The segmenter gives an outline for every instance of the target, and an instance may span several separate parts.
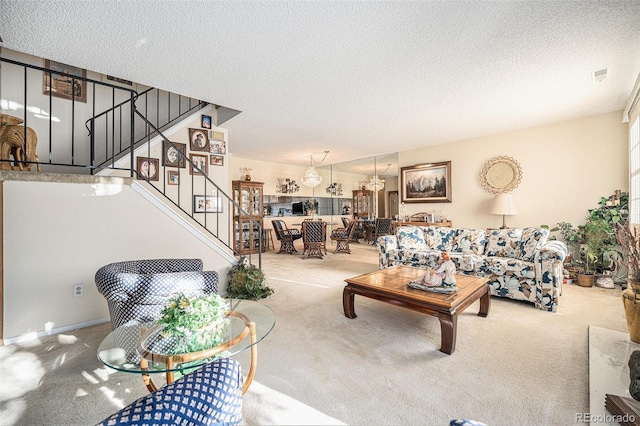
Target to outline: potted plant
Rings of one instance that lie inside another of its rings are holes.
[[[319,205],[318,201],[314,199],[310,199],[305,201],[304,205],[305,209],[307,215],[313,215],[318,211]]]
[[[583,243],[580,249],[580,262],[584,267],[584,271],[578,274],[578,285],[585,287],[589,287],[593,286],[595,276],[595,272],[602,273],[606,267],[604,254],[607,250],[610,238],[609,229],[610,229],[605,221],[597,218],[593,218],[584,225],[580,225],[578,228],[580,239]]]
[[[227,295],[231,298],[256,300],[268,297],[270,295],[274,293],[273,289],[268,286],[264,273],[257,267],[246,261],[246,258],[241,258],[238,263],[231,268],[228,274]]]

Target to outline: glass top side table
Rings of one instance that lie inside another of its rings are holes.
[[[229,357],[251,348],[251,362],[249,371],[243,387],[243,395],[252,381],[257,363],[257,344],[269,334],[275,325],[275,316],[270,308],[260,303],[251,300],[229,299],[230,309],[228,313],[228,324],[222,337],[222,342],[217,346],[196,352],[184,353],[176,353],[175,345],[162,338],[160,326],[153,322],[125,324],[117,328],[104,338],[97,350],[98,359],[107,366],[119,371],[141,374],[148,389],[152,392],[157,389],[149,374],[165,373],[167,384],[173,382],[175,372],[199,367],[210,361],[214,357]]]

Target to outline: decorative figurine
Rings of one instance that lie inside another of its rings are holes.
[[[423,277],[408,283],[410,287],[422,290],[443,293],[452,293],[457,290],[455,275],[456,268],[454,263],[446,252],[441,252],[442,262],[437,269],[427,269],[426,273]]]

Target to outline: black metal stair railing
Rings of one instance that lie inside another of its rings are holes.
[[[152,180],[138,171],[135,156],[151,158],[152,145],[166,143],[176,146],[161,131],[178,123],[182,117],[192,115],[194,111],[205,106],[205,102],[150,88],[140,93],[130,88],[88,78],[63,71],[53,70],[0,57],[3,81],[9,77],[9,83],[0,81],[3,111],[23,120],[23,126],[32,128],[37,135],[37,158],[26,156],[23,163],[26,167],[41,166],[43,172],[85,174],[110,173],[146,180],[166,202],[187,215],[236,256],[241,256],[243,249],[234,245],[233,233],[243,231],[235,229],[234,214],[242,217],[260,232],[256,239],[262,247],[262,228],[260,224],[180,150],[177,150],[186,167],[192,171],[189,182],[167,185],[166,164],[158,165],[164,179]],[[206,196],[205,200],[216,201],[215,214],[200,212],[194,204],[194,196]],[[0,158],[0,169],[17,169],[16,158]],[[23,131],[21,147],[27,152],[27,137]],[[258,263],[261,268],[261,250],[258,250]],[[60,84],[56,88],[54,79]],[[44,84],[48,90],[43,93]]]
[[[95,157],[92,163],[100,167],[111,161],[111,168],[117,160],[128,152],[130,147],[130,135],[124,135],[122,131],[122,125],[130,115],[133,101],[137,110],[144,110],[144,117],[157,128],[163,130],[177,123],[199,109],[209,104],[203,101],[154,88],[149,88],[135,95],[133,100],[127,99],[100,113],[88,119],[85,123],[94,151]],[[145,121],[134,115],[135,122],[133,128],[134,147],[138,147],[148,139],[150,128]],[[150,136],[158,136],[157,131]]]

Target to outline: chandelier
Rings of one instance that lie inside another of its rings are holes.
[[[310,156],[310,167],[306,171],[304,175],[301,179],[302,180],[302,184],[310,188],[314,188],[319,185],[322,181],[322,177],[321,177],[313,166],[314,161],[313,158],[313,153]],[[318,164],[323,162],[327,155],[329,151],[324,151],[324,156],[322,160],[315,162]]]
[[[298,184],[293,180],[289,178],[277,178],[278,183],[276,185],[276,193],[286,193],[290,194],[298,192],[300,188]]]
[[[368,181],[366,185],[369,190],[379,191],[383,189],[385,185],[385,181],[384,179],[380,179],[377,174],[372,178],[372,179]]]
[[[377,167],[375,171],[376,173],[375,174],[366,184],[367,189],[376,191],[377,192],[383,189],[385,184],[385,180],[379,178],[377,169]],[[389,163],[384,171],[380,172],[384,173],[390,168],[391,164]]]

